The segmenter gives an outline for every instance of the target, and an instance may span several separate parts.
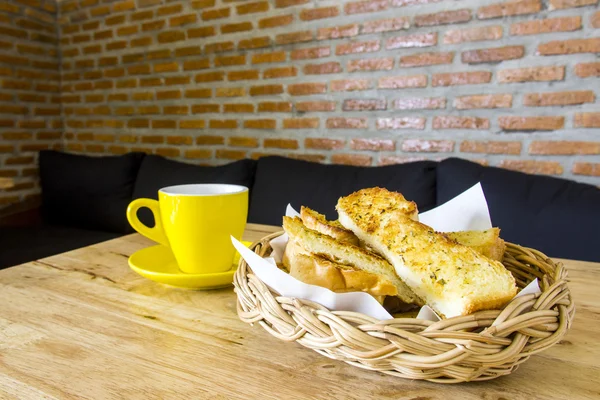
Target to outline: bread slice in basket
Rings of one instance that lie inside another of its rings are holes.
[[[340,222],[344,227],[353,231],[360,240],[380,254],[394,266],[396,272],[415,294],[421,298],[438,313],[448,318],[472,313],[481,310],[501,308],[515,296],[517,289],[514,278],[500,262],[489,259],[471,248],[459,244],[442,234],[437,233],[431,228],[414,220],[416,215],[416,204],[408,201],[400,194],[380,188],[362,189],[350,195],[339,199],[336,207]]]
[[[381,277],[392,284],[396,289],[398,297],[406,303],[412,303],[423,304],[422,302],[395,273],[393,266],[380,256],[365,249],[349,243],[340,242],[329,236],[307,228],[298,217],[295,218],[283,217],[283,228],[289,237],[290,241],[298,245],[308,253],[322,258],[343,266],[351,267],[357,270],[362,270]]]

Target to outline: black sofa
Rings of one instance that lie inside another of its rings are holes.
[[[158,188],[176,184],[221,182],[244,185],[250,188],[249,222],[278,225],[289,201],[296,207],[305,205],[324,213],[330,218],[336,218],[334,207],[338,197],[365,187],[380,186],[403,193],[405,197],[416,202],[421,212],[443,203],[480,181],[488,202],[493,224],[501,228],[504,240],[539,249],[550,256],[600,262],[600,188],[553,177],[533,175],[491,167],[454,158],[439,162],[425,161],[381,167],[362,167],[321,164],[279,157],[265,157],[258,160],[242,160],[216,167],[199,166],[168,160],[160,156],[131,153],[121,156],[95,157],[75,155],[54,151],[41,151],[39,161],[42,196],[42,223],[27,227],[0,227],[0,269],[117,237],[133,232],[126,220],[125,211],[130,201],[142,197],[157,198]],[[149,225],[153,225],[152,216],[147,210],[140,210],[140,220]]]

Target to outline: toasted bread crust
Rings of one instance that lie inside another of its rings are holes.
[[[352,231],[346,229],[337,221],[328,221],[325,216],[307,207],[301,206],[301,218],[304,225],[308,228],[329,236],[341,242],[348,243],[359,246],[359,241]]]
[[[300,218],[283,217],[283,227],[285,231],[289,236],[291,241],[293,241],[311,254],[322,257],[336,263],[364,270],[372,273],[376,273],[393,283],[397,290],[397,294],[404,302],[422,304],[422,302],[396,274],[393,267],[384,259],[380,256],[360,247],[347,243],[343,243],[319,232],[309,229],[303,225]]]
[[[421,223],[414,221],[416,209],[414,203],[406,201],[402,195],[379,188],[361,190],[339,200],[337,205],[340,221],[347,229],[351,229],[357,236],[394,265],[396,272],[409,286],[413,291],[439,313],[448,317],[467,314],[480,310],[500,307],[510,300],[516,293],[516,285],[514,279],[501,263],[488,259],[470,248],[461,245]]]

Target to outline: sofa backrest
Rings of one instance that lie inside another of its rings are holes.
[[[566,258],[591,261],[600,261],[600,189],[590,185],[552,177],[528,174],[499,168],[487,167],[461,159],[451,158],[440,162],[437,169],[437,193],[438,205],[446,202],[478,182],[481,182],[489,208],[493,224],[501,229],[501,237],[510,242],[537,249],[552,257]]]
[[[147,155],[141,164],[133,192],[133,199],[142,198],[148,198],[157,199],[159,189],[174,185],[204,183],[225,183],[245,186],[251,189],[253,184],[256,165],[256,161],[247,159],[237,161],[221,166],[201,166],[169,160],[161,156],[153,155]],[[143,223],[150,226],[154,225],[152,213],[146,209],[140,209],[137,215]]]
[[[276,225],[281,225],[286,206],[289,202],[296,208],[307,206],[324,214],[331,219],[337,219],[335,208],[338,198],[363,188],[378,186],[403,193],[406,198],[416,202],[420,211],[425,211],[435,206],[436,162],[425,161],[378,167],[363,167],[323,164],[274,156],[258,159],[255,181],[251,193],[249,222]]]
[[[47,224],[76,227],[85,229],[119,233],[132,232],[125,216],[126,209],[132,197],[134,186],[140,165],[145,155],[144,153],[131,153],[120,156],[110,156],[94,157],[70,154],[51,150],[43,150],[39,156],[39,169],[42,192],[42,216]]]

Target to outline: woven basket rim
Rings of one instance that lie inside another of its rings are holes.
[[[282,296],[268,287],[254,274],[242,257],[233,279],[238,299],[238,314],[241,320],[248,323],[258,323],[272,335],[286,341],[296,341],[330,358],[341,360],[358,367],[406,378],[427,380],[435,382],[450,383],[493,379],[510,373],[533,354],[544,350],[558,342],[571,326],[575,308],[566,280],[567,272],[562,263],[553,261],[540,251],[507,242],[504,264],[512,273],[521,289],[537,276],[542,293],[517,297],[500,310],[479,311],[466,316],[452,317],[436,322],[407,317],[379,320],[360,313],[347,311],[332,311],[321,305],[307,300]],[[269,241],[285,233],[279,231],[261,238],[249,247],[262,257],[271,251]],[[422,347],[421,341],[428,343],[429,348]],[[434,362],[437,358],[449,358],[444,361]]]

